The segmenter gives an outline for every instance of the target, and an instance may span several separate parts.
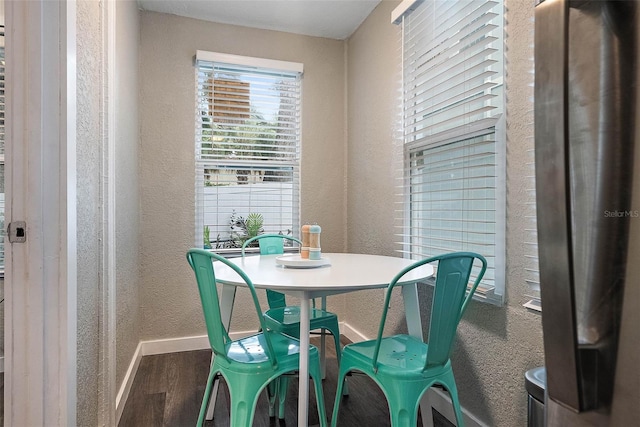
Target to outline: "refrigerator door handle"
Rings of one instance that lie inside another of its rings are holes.
[[[571,228],[568,185],[569,173],[567,138],[567,100],[568,0],[548,0],[536,5],[535,12],[535,150],[538,238],[540,251],[539,256],[543,331],[545,351],[545,365],[547,372],[547,391],[550,398],[575,410],[581,410],[577,345],[577,331],[572,271]]]

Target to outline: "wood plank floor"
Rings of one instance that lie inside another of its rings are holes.
[[[136,376],[118,427],[171,427],[194,426],[196,422],[208,373],[211,354],[210,350],[195,351],[148,356],[143,357]],[[350,394],[341,404],[339,426],[370,426],[381,427],[390,426],[388,407],[383,393],[371,379],[360,374],[350,377]],[[297,408],[298,380],[291,381],[287,398],[284,423],[269,418],[267,400],[264,394],[259,398],[253,426],[297,426]],[[327,370],[326,379],[322,381],[328,420],[332,416],[337,374],[337,362],[335,358],[335,349],[331,339],[327,339]],[[206,422],[204,426],[229,426],[229,399],[228,390],[223,381],[215,408],[214,420]],[[309,406],[309,425],[318,425],[319,421],[316,409],[315,396],[311,388]],[[436,427],[447,427],[453,425],[439,417],[434,417]],[[319,346],[319,338],[313,337],[311,342]]]

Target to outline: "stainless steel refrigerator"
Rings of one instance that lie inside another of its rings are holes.
[[[535,133],[537,212],[543,331],[546,369],[545,416],[547,426],[640,426],[640,292],[640,136],[637,84],[640,80],[638,63],[639,49],[640,5],[638,1],[592,0],[544,0],[535,5]]]

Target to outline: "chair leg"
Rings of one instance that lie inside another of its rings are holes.
[[[449,390],[450,392],[456,418],[457,426],[460,427],[464,427],[464,421],[457,393],[457,391],[454,385],[454,388]]]
[[[417,423],[417,407],[420,396],[420,390],[411,390],[411,387],[407,387],[404,391],[404,393],[388,393],[387,399],[388,398],[391,422],[391,427],[415,427]]]
[[[278,396],[278,401],[279,405],[278,410],[278,419],[285,419],[285,408],[286,398],[290,381],[290,378],[284,375],[279,378],[278,393],[277,398]]]
[[[201,427],[203,425],[205,416],[207,411],[207,408],[211,394],[212,387],[215,376],[215,371],[212,366],[208,377],[200,410],[197,423],[197,427]]]
[[[334,341],[338,366],[339,368],[341,364],[341,346],[338,325],[336,322],[335,328],[330,330],[334,338]],[[347,379],[345,376],[344,382],[344,386],[342,392],[342,396],[349,396],[349,389]]]
[[[332,416],[331,427],[336,427],[338,418],[339,409],[342,398],[343,392],[343,388],[346,383],[345,378],[348,371],[344,369],[342,365],[340,366],[339,375],[337,381],[338,386],[337,387],[334,404],[333,412]]]
[[[269,408],[269,416],[270,418],[275,416],[275,407],[278,396],[279,384],[280,379],[278,378],[269,383],[266,388],[268,400]]]
[[[205,420],[213,420],[214,415],[215,403],[217,399],[218,392],[220,385],[220,381],[221,383],[220,377],[216,375],[214,378],[212,390],[209,397],[209,401],[207,410]],[[215,355],[212,353],[210,365],[210,369],[214,368],[213,367]]]
[[[320,427],[327,427],[327,419],[322,384],[322,375],[321,370],[318,363],[310,369],[310,375],[313,381],[315,390],[316,397],[317,409]]]
[[[325,329],[321,329],[321,333],[320,354],[320,361],[322,377],[323,381],[326,377],[326,331]]]
[[[260,387],[249,386],[246,381],[242,383],[242,387],[235,384],[229,384],[230,396],[230,425],[236,427],[251,427],[253,422],[255,408],[260,391]]]
[[[452,402],[456,419],[457,427],[464,427],[464,421],[459,400],[457,388],[455,380],[452,371],[442,376],[439,382],[446,388],[450,395]]]

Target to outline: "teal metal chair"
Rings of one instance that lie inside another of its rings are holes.
[[[300,339],[300,306],[287,306],[284,294],[267,289],[267,299],[270,308],[264,312],[265,325],[270,330]],[[337,315],[322,309],[315,308],[315,303],[310,314],[310,331],[319,330],[329,331],[333,336],[338,364],[340,364],[341,358],[340,333]],[[254,241],[258,241],[261,256],[262,255],[284,254],[284,240],[303,244],[300,240],[294,237],[280,234],[262,234],[249,239],[242,246],[242,254],[244,258],[246,247]],[[289,378],[283,376],[278,384],[279,418],[284,418],[284,408]],[[324,362],[324,350],[323,346],[321,358]],[[345,395],[349,393],[346,386],[343,391]]]
[[[267,330],[255,289],[251,281],[241,269],[221,256],[202,249],[190,249],[187,253],[187,259],[195,273],[203,309],[209,341],[214,354],[197,423],[202,427],[215,376],[219,374],[225,378],[230,394],[230,424],[235,427],[250,427],[253,421],[256,403],[260,392],[284,374],[298,370],[300,344],[297,339]],[[262,332],[239,340],[231,340],[222,321],[213,260],[223,263],[234,269],[245,282],[251,293],[262,330]],[[321,374],[318,351],[314,346],[310,346],[309,357],[309,371],[314,383],[319,418],[321,427],[327,425],[321,379]]]
[[[461,252],[442,255],[419,261],[404,269],[395,276],[387,289],[377,339],[344,346],[336,396],[340,396],[343,378],[351,371],[361,371],[370,377],[380,386],[388,401],[392,427],[416,427],[419,402],[424,393],[433,385],[439,384],[448,390],[451,397],[458,426],[463,426],[463,420],[450,358],[453,342],[458,324],[463,314],[486,270],[486,260],[480,255],[468,252]],[[392,292],[397,283],[407,272],[425,264],[438,261],[436,281],[431,308],[428,342],[405,334],[383,337],[383,333]],[[471,289],[467,291],[470,276],[475,260],[480,260],[481,268]],[[332,427],[337,425],[341,399],[336,398],[332,420]]]

